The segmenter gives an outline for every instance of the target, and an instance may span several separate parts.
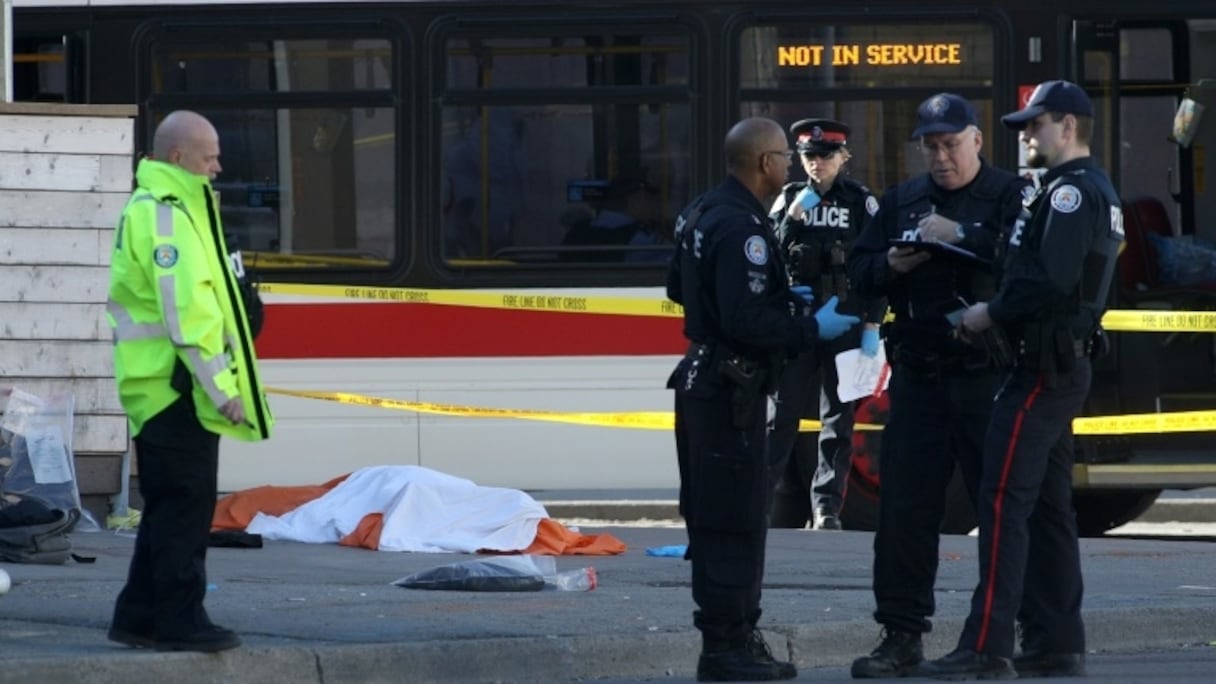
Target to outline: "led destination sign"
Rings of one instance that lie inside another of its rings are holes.
[[[795,45],[777,45],[777,62],[779,66],[791,67],[826,66],[843,67],[861,65],[875,66],[942,65],[963,65],[962,43],[923,43],[911,44],[881,43],[868,45],[854,44],[823,45],[819,44]]]

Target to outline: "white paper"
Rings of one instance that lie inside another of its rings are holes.
[[[846,402],[880,394],[887,389],[890,375],[890,368],[886,360],[884,345],[880,344],[877,355],[872,358],[862,354],[859,348],[850,349],[838,354],[835,360],[839,381],[837,390],[839,401]]]
[[[59,429],[54,426],[31,426],[25,437],[35,481],[39,484],[53,484],[73,481],[73,474],[67,455],[67,451]]]

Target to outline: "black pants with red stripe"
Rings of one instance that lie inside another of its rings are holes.
[[[1085,650],[1084,628],[1080,613],[1083,592],[1076,524],[1071,499],[1073,454],[1070,424],[1082,407],[1091,385],[1091,368],[1088,359],[1079,359],[1071,372],[1058,374],[1051,384],[1042,373],[1019,368],[1012,370],[997,397],[985,443],[978,510],[980,581],[973,596],[971,610],[959,641],[959,648],[1008,657],[1014,652],[1015,620],[1023,624],[1023,650],[1059,653],[1079,653]]]

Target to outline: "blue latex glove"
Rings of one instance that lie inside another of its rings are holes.
[[[814,300],[813,291],[811,286],[803,285],[799,285],[790,287],[790,291],[808,304],[813,304]]]
[[[878,329],[868,327],[863,330],[861,338],[861,352],[866,356],[872,358],[877,357],[880,342]]]
[[[821,340],[831,340],[841,336],[851,328],[860,323],[860,318],[856,316],[839,314],[836,310],[838,298],[833,295],[820,309],[815,312],[814,317],[818,325],[818,335]]]
[[[672,545],[647,548],[645,552],[647,556],[662,557],[674,557],[683,558],[687,550],[687,545]]]
[[[795,202],[801,205],[805,211],[809,211],[819,204],[821,199],[813,187],[808,184],[795,198]]]

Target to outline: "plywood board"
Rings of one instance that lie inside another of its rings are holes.
[[[0,151],[88,154],[132,155],[134,148],[134,120],[123,118],[64,117],[11,114],[0,114]]]
[[[0,268],[0,301],[19,302],[71,303],[99,303],[108,299],[109,268],[105,266],[75,266],[37,265],[33,266],[12,266]]]

